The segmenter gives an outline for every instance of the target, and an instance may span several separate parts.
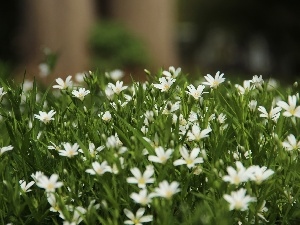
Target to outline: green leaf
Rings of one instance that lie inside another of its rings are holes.
[[[144,137],[141,132],[137,130],[132,126],[125,120],[123,118],[116,114],[117,118],[123,122],[121,123],[124,123],[128,129],[129,130],[134,134],[134,135],[143,145],[149,152],[152,152],[153,150],[152,146],[144,139]],[[115,126],[117,126],[116,124]]]

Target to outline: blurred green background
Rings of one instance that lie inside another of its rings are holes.
[[[119,5],[120,10],[114,10],[120,1],[97,0],[92,1],[95,15],[95,21],[88,32],[87,47],[90,54],[89,64],[82,69],[106,68],[110,70],[118,68],[127,70],[144,69],[151,65],[160,65],[167,68],[171,63],[190,73],[197,72],[201,74],[212,73],[219,70],[231,74],[261,74],[278,78],[298,78],[300,71],[300,9],[298,1],[271,1],[247,0],[243,1],[233,0],[228,1],[214,0],[187,0],[168,1],[154,8],[148,6],[143,8],[137,4],[134,9]],[[7,76],[23,70],[27,66],[19,67],[27,58],[26,51],[21,51],[22,33],[26,28],[23,21],[27,14],[26,1],[9,0],[1,2],[0,13],[0,76]],[[149,26],[150,33],[154,26],[162,26],[161,33],[153,30],[151,36],[144,34],[151,18],[153,26]],[[159,46],[171,45],[168,48],[154,51],[155,42],[161,42]],[[63,45],[53,51],[57,53],[58,61],[64,50]],[[173,32],[170,36],[165,37],[170,32],[161,25],[165,22],[171,27]],[[140,25],[135,25],[132,21],[136,20],[140,18]],[[131,18],[136,9],[137,13],[136,18]],[[40,56],[40,61],[34,61],[40,63],[46,60]],[[169,59],[171,55],[175,55],[173,59]],[[61,70],[67,74],[68,70]],[[127,17],[129,22],[124,22]],[[35,36],[35,31],[30,33]],[[73,61],[71,65],[77,65]],[[161,11],[157,13],[159,7]],[[79,9],[78,14],[82,13]],[[159,55],[167,53],[163,56]]]

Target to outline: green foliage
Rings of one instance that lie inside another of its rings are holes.
[[[147,63],[148,59],[147,53],[145,49],[144,45],[141,40],[136,37],[128,30],[123,26],[119,24],[111,22],[101,22],[94,26],[92,30],[89,43],[91,50],[93,54],[93,66],[96,68],[101,68],[112,69],[119,68],[123,69],[132,68],[143,66]]]
[[[10,64],[7,62],[1,61],[0,59],[0,78],[7,78],[10,74],[12,69]]]
[[[162,82],[167,71],[160,71],[153,77],[149,71],[149,81],[142,83],[134,82],[127,87],[96,71],[85,76],[85,82],[79,85],[89,91],[81,101],[73,94],[78,87],[69,86],[58,91],[50,87],[45,91],[41,91],[38,85],[34,82],[31,90],[24,90],[23,85],[1,80],[0,88],[4,90],[0,105],[0,150],[10,145],[14,148],[0,154],[0,224],[62,224],[67,221],[76,224],[99,224],[108,225],[123,224],[128,219],[123,209],[128,209],[135,214],[139,208],[145,207],[145,215],[152,215],[154,220],[144,224],[181,225],[206,225],[219,224],[224,225],[241,224],[298,224],[300,220],[299,200],[300,190],[299,155],[300,119],[296,116],[286,117],[283,110],[277,114],[278,118],[261,116],[262,112],[257,109],[251,110],[248,102],[255,100],[268,111],[274,105],[273,101],[277,96],[287,103],[288,96],[295,96],[299,103],[299,94],[294,86],[281,92],[279,88],[270,88],[271,81],[266,81],[260,86],[256,86],[252,79],[251,86],[242,93],[239,88],[229,82],[221,83],[215,88],[206,87],[197,99],[192,96],[188,78],[181,73],[174,77],[174,70],[170,69],[172,77],[164,80],[174,82],[167,85]],[[132,199],[132,193],[138,193],[142,190],[137,184],[129,182],[128,178],[133,176],[132,168],[136,168],[142,172],[153,170],[154,181],[144,185],[148,193],[160,193],[156,190],[162,182],[178,182],[180,190],[176,193],[169,192],[170,196],[153,196],[152,201],[144,205]],[[254,166],[265,167],[275,173],[260,182],[258,177],[240,181],[241,177],[236,177],[236,184],[226,182],[224,178],[228,173],[231,166],[235,171],[239,161],[246,170]],[[239,210],[239,201],[232,211],[224,196],[245,188],[247,195],[257,198],[246,206],[245,210]],[[48,178],[54,174],[58,174],[58,181],[64,184],[50,193],[45,192],[49,187],[42,187],[40,179],[31,175],[40,170]],[[150,156],[155,156],[159,148],[173,152],[161,163],[153,161]],[[186,165],[177,162],[183,158],[183,145],[187,152],[203,160],[192,165],[193,157],[185,160]],[[292,133],[297,140],[293,150],[288,150],[283,144]],[[27,183],[35,181],[28,192],[20,185],[23,180]],[[109,170],[103,174],[104,169],[95,169],[95,163],[108,165]],[[198,134],[193,130],[196,125],[202,131],[208,130],[207,136]],[[41,113],[51,111],[56,111],[52,116],[40,117]],[[66,154],[68,148],[65,143],[72,145],[73,153]],[[269,211],[262,210],[264,202]],[[111,117],[105,117],[105,112],[109,112]],[[51,204],[50,197],[56,200]],[[113,93],[109,95],[108,86]]]

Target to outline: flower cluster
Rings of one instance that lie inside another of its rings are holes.
[[[264,180],[268,179],[274,172],[274,171],[264,166],[262,167],[255,165],[253,165],[246,169],[240,161],[236,161],[236,170],[232,167],[231,166],[227,167],[227,169],[228,175],[223,176],[223,180],[230,183],[235,185],[239,185],[241,183],[246,182],[249,180],[255,181],[257,184],[261,184]]]
[[[179,68],[172,67],[162,70],[155,76],[149,76],[148,82],[127,84],[120,80],[125,74],[120,70],[103,72],[76,73],[74,85],[70,74],[65,80],[58,78],[48,93],[39,92],[33,82],[24,82],[17,92],[4,85],[0,90],[0,127],[3,131],[0,138],[0,181],[0,217],[4,223],[23,224],[69,224],[73,225],[82,224],[217,224],[222,220],[225,224],[240,223],[244,224],[291,223],[298,220],[300,174],[296,171],[299,166],[300,142],[299,138],[300,116],[299,95],[294,87],[285,94],[276,89],[277,83],[272,79],[264,80],[261,75],[256,75],[240,84],[231,85],[223,73],[209,74],[191,84]]]

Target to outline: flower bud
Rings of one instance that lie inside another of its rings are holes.
[[[144,68],[144,72],[148,75],[151,75],[151,72],[149,70],[145,69]]]
[[[293,87],[296,88],[298,87],[298,82],[296,82],[298,81],[294,82]]]

